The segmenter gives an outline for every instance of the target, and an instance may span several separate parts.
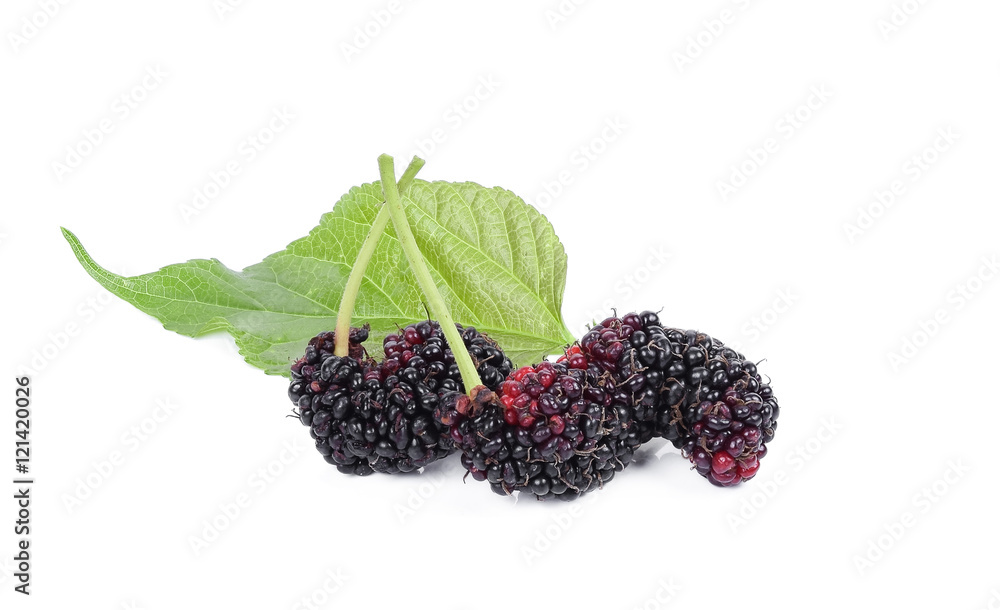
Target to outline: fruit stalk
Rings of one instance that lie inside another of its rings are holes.
[[[347,356],[349,352],[349,333],[356,300],[365,273],[378,243],[390,220],[390,215],[387,205],[382,205],[374,220],[370,231],[362,245],[345,287],[339,308],[335,331],[335,355],[342,357]],[[398,190],[402,192],[406,190],[425,163],[424,159],[414,156],[398,182]]]
[[[482,385],[476,366],[468,352],[449,310],[428,269],[408,221],[396,184],[393,157],[383,154],[378,158],[381,180],[385,201],[399,241],[412,269],[418,284],[425,297],[432,316],[437,319],[458,365],[466,391],[471,394],[475,387]]]

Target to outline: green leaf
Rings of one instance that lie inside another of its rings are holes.
[[[242,271],[234,271],[215,259],[200,259],[168,266],[149,274],[125,278],[105,270],[91,258],[74,234],[63,228],[63,233],[86,272],[111,292],[158,319],[169,330],[193,337],[217,331],[230,332],[246,361],[270,374],[287,374],[290,363],[302,353],[309,338],[335,326],[338,305],[353,263],[383,199],[378,182],[352,188],[307,236]],[[402,196],[418,245],[456,322],[474,327],[494,338],[517,365],[538,361],[574,340],[560,316],[567,264],[565,252],[550,224],[540,213],[507,190],[468,183],[429,182],[416,180]],[[354,312],[354,325],[371,324],[370,352],[379,354],[383,336],[427,316],[421,293],[391,226],[380,241],[361,286]]]

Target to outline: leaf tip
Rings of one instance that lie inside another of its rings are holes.
[[[87,253],[83,248],[83,244],[80,243],[80,239],[71,231],[65,227],[59,227],[59,230],[62,231],[63,236],[76,257],[81,263],[85,261],[80,256],[86,257]]]

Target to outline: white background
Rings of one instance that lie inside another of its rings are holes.
[[[996,393],[997,279],[984,263],[1000,255],[996,183],[1000,63],[997,3],[897,0],[580,3],[532,2],[400,1],[386,26],[387,0],[348,3],[251,1],[220,15],[212,2],[68,2],[47,20],[34,0],[7,0],[2,8],[0,193],[3,377],[0,606],[109,608],[247,607],[290,608],[310,597],[330,608],[396,607],[497,608],[536,603],[608,608],[903,607],[977,609],[1000,605],[995,439],[1000,423]],[[133,275],[192,258],[217,257],[233,269],[247,266],[305,234],[350,186],[377,179],[376,155],[393,153],[402,165],[435,130],[442,130],[421,177],[505,186],[543,209],[565,244],[570,260],[564,316],[578,337],[587,321],[610,310],[661,309],[666,324],[700,329],[741,347],[770,376],[783,410],[778,433],[755,481],[734,490],[714,489],[658,441],[605,490],[576,505],[506,501],[470,479],[464,486],[457,460],[438,465],[422,476],[351,478],[340,475],[309,448],[306,430],[289,418],[284,379],[266,376],[242,362],[226,335],[194,340],[164,331],[155,320],[104,293],[77,264],[58,227],[73,229],[100,264]],[[34,368],[33,594],[29,601],[12,592],[13,376],[24,367]],[[285,108],[295,118],[251,161],[238,148]],[[230,160],[242,171],[194,216],[181,213]],[[199,555],[190,544],[212,520],[226,527]],[[89,152],[71,173],[56,175],[69,146]],[[106,119],[113,127],[90,152],[84,134]],[[250,500],[234,520],[221,512],[241,494]],[[901,194],[887,208],[875,200],[898,180]],[[99,483],[78,505],[66,506],[88,478]],[[97,473],[116,450],[123,462],[106,476]],[[741,184],[724,198],[719,184],[735,179]],[[145,425],[152,433],[139,442],[130,428]],[[322,588],[338,569],[345,583]],[[165,400],[173,414],[153,422]],[[890,359],[914,342],[903,363]]]

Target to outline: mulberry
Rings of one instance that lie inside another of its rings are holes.
[[[607,319],[591,328],[580,342],[583,353],[620,387],[630,393],[634,434],[640,443],[654,436],[663,437],[672,442],[694,465],[698,472],[715,484],[725,486],[735,485],[754,476],[775,432],[779,408],[770,386],[761,379],[754,364],[734,350],[705,334],[662,327],[657,314],[647,311]]]
[[[715,485],[732,486],[754,477],[767,450],[766,444],[773,439],[777,426],[779,407],[770,385],[762,380],[754,363],[747,360],[743,355],[706,334],[688,330],[668,329],[667,336],[671,343],[673,359],[665,371],[665,378],[655,424],[655,432],[673,443],[692,462],[699,473]]]
[[[627,394],[618,391],[612,379],[601,376],[578,346],[573,346],[556,363],[546,362],[516,370],[503,382],[497,394],[480,389],[471,399],[457,393],[446,396],[436,414],[437,419],[452,429],[452,439],[462,451],[462,463],[474,479],[488,481],[494,492],[507,496],[516,491],[544,499],[572,500],[585,493],[602,487],[630,462],[637,442],[631,435],[630,405]]]
[[[407,327],[398,334],[387,336],[383,343],[384,359],[378,362],[368,356],[361,344],[368,338],[367,329],[351,329],[349,357],[339,357],[333,354],[333,333],[322,333],[310,341],[303,356],[291,366],[292,377],[288,392],[301,422],[309,427],[317,449],[327,461],[344,473],[366,475],[373,472],[392,473],[413,471],[455,451],[449,429],[438,424],[432,416],[442,394],[464,391],[457,365],[437,322],[425,321]],[[476,361],[481,380],[496,389],[512,368],[510,361],[494,342],[474,329],[458,327],[466,347]]]

